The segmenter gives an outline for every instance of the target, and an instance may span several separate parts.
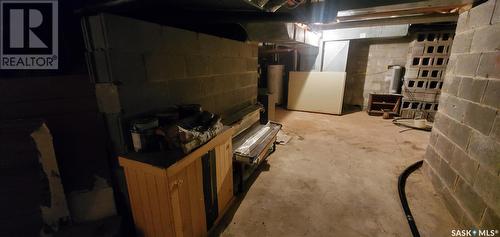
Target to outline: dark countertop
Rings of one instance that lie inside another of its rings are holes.
[[[181,150],[172,150],[170,151],[147,152],[132,152],[120,155],[120,157],[140,162],[152,165],[158,167],[163,168],[167,168],[172,165],[186,156]]]

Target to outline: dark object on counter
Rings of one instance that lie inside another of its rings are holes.
[[[139,119],[132,122],[131,134],[132,138],[133,147],[136,152],[145,152],[159,150],[160,148],[160,144],[157,135],[155,134],[155,130],[159,125],[159,120],[156,118],[145,118],[143,119]]]
[[[134,151],[139,152],[145,152],[156,151],[160,150],[161,147],[159,138],[156,134],[154,129],[148,129],[146,130],[131,130],[132,141],[133,143]]]
[[[157,118],[141,118],[143,119],[138,119],[133,121],[132,124],[132,129],[135,130],[140,130],[140,131],[149,129],[153,129],[159,126],[159,122]]]
[[[216,124],[218,120],[220,120],[219,116],[215,114],[205,111],[204,111],[192,115],[183,119],[182,119],[178,122],[178,126],[182,127],[182,128],[190,130],[203,131],[208,129]]]
[[[176,123],[168,126],[160,127],[155,133],[163,137],[164,142],[169,149],[179,148],[186,154],[210,140],[222,131],[223,127],[219,116],[209,112],[203,111],[182,119]]]
[[[398,94],[382,94],[370,93],[369,96],[367,111],[368,114],[374,116],[379,116],[383,115],[386,111],[390,114],[394,116],[399,116],[400,106],[401,108],[402,95]]]
[[[164,126],[177,122],[179,119],[179,113],[177,109],[178,108],[173,108],[157,113],[156,114],[157,119],[158,117],[159,122],[159,126]]]
[[[181,119],[192,116],[196,115],[202,112],[202,108],[200,104],[187,104],[183,105],[178,105],[178,108],[179,116]]]

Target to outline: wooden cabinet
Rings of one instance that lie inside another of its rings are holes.
[[[197,159],[178,172],[168,177],[170,189],[170,200],[172,204],[173,219],[177,236],[205,236],[207,229],[205,215],[205,207],[203,197],[203,185],[201,165],[201,159]]]
[[[149,165],[129,160],[120,158],[120,163],[124,168],[126,177],[129,196],[134,222],[138,236],[175,236],[174,222],[172,209],[172,204],[170,192],[170,184],[165,171],[159,168],[153,167]]]
[[[215,150],[216,158],[216,182],[219,218],[223,216],[233,198],[232,161],[232,152],[231,143],[232,129],[228,129],[207,143],[173,164],[164,167],[148,163],[142,160],[135,159],[125,156],[119,158],[120,165],[124,168],[125,172],[128,190],[135,226],[139,236],[206,236],[208,231],[206,220],[203,187],[202,162],[201,157],[211,150]]]
[[[233,179],[232,156],[232,145],[231,138],[223,144],[217,147],[215,151],[216,153],[216,170],[217,192],[219,213],[224,213],[233,197]]]

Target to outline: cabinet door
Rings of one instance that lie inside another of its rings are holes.
[[[222,216],[233,196],[233,180],[232,157],[232,144],[230,138],[228,141],[216,147],[216,168],[217,192],[219,212],[219,217]]]
[[[196,236],[206,236],[207,232],[203,194],[202,169],[201,159],[197,159],[188,166],[174,175],[170,177],[170,186],[172,205],[175,227],[176,236],[182,236],[187,237]]]
[[[174,235],[174,229],[169,191],[169,186],[165,170],[147,165],[138,162],[121,159],[121,164],[124,168],[130,202],[132,209],[133,217],[136,230],[138,236],[150,237],[161,236],[169,237]]]

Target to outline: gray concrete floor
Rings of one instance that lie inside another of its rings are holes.
[[[225,229],[221,230],[221,236],[379,236],[411,236],[407,222],[403,214],[397,192],[397,178],[406,167],[423,158],[429,136],[428,132],[413,130],[402,132],[403,128],[393,125],[390,120],[369,116],[364,112],[356,112],[340,116],[282,110],[278,110],[276,120],[283,124],[283,130],[294,136],[288,144],[277,146],[277,151],[271,155],[268,162],[261,171],[235,211],[227,217]],[[422,236],[450,236],[452,228],[457,226],[429,182],[419,170],[410,177],[407,184],[407,194],[411,208]]]

